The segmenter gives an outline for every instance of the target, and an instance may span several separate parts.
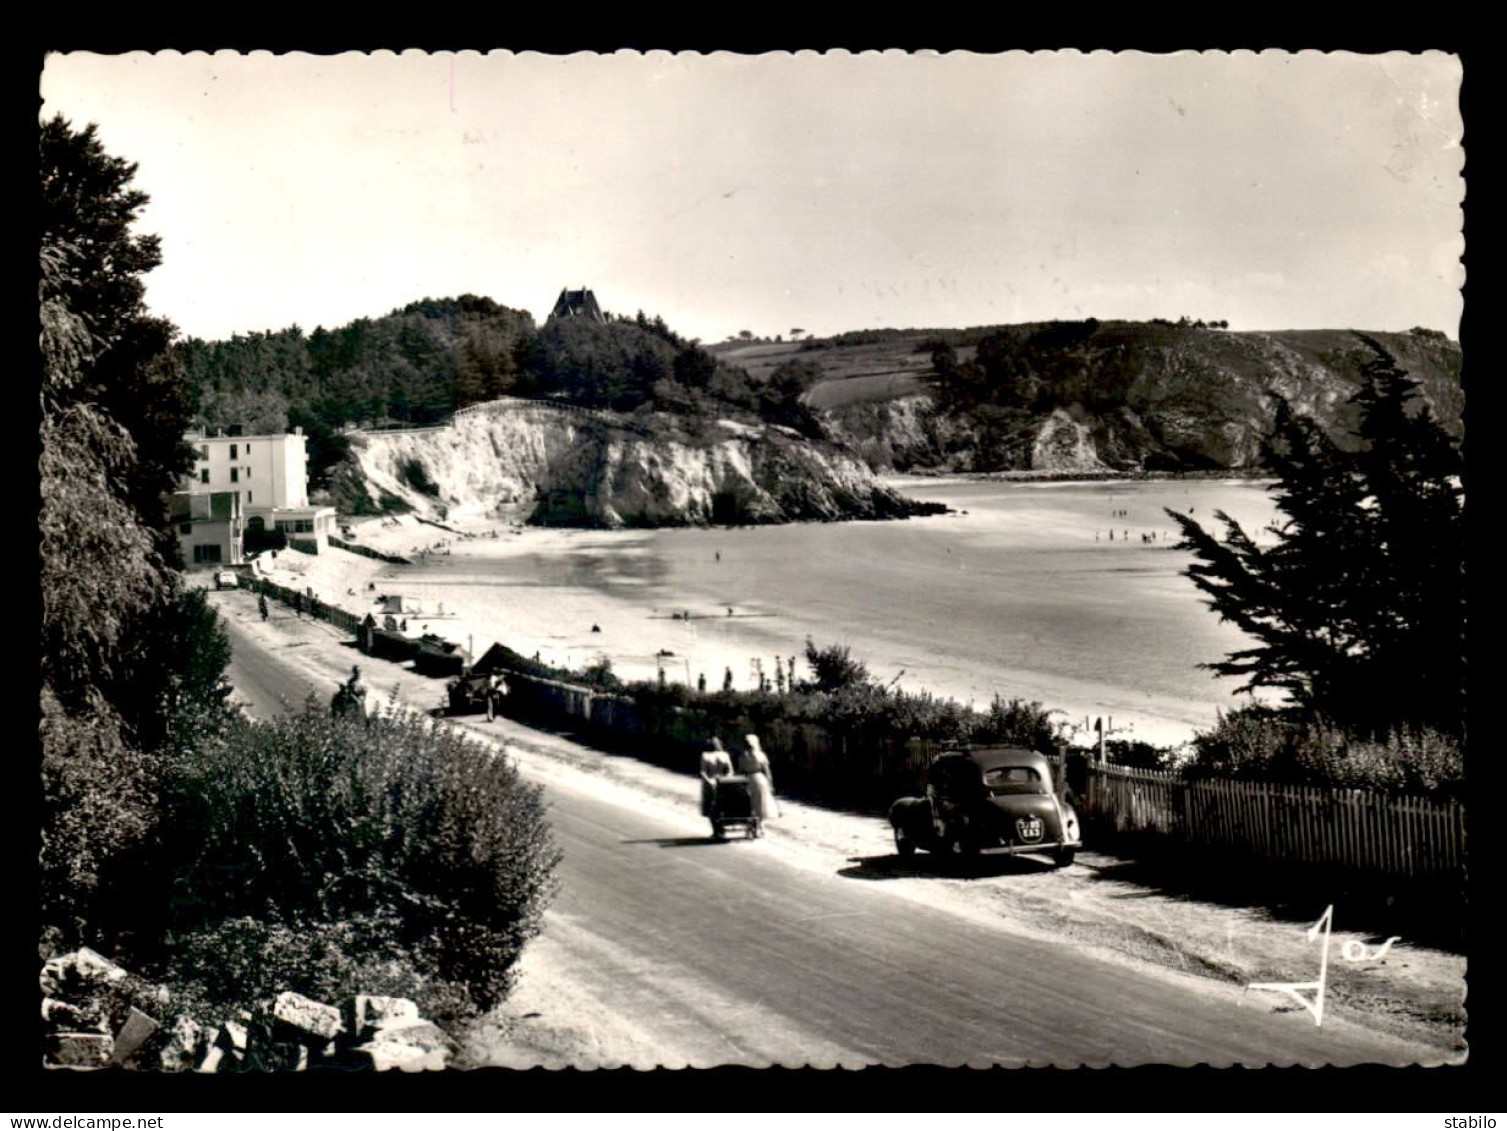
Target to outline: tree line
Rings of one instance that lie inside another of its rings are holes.
[[[214,1024],[282,989],[328,998],[365,992],[413,996],[429,1016],[459,1018],[490,1008],[507,992],[522,948],[539,929],[557,860],[539,792],[493,751],[395,713],[364,722],[334,719],[320,702],[291,718],[253,723],[228,704],[229,637],[204,592],[186,581],[166,501],[193,463],[183,435],[203,397],[203,345],[173,349],[174,327],[146,310],[142,277],[162,261],[159,241],[132,229],[148,196],[133,185],[137,166],[106,152],[93,125],[80,130],[56,116],[40,129],[39,365],[40,825],[39,944],[44,957],[87,945],[168,991],[138,1004],[166,1023],[174,1015]],[[357,325],[348,335],[258,335],[237,346],[252,395],[285,412],[298,365],[325,365],[374,329]],[[446,310],[480,352],[505,315],[459,299]],[[415,328],[426,315],[415,309],[385,329],[405,357],[423,358],[429,342]]]
[[[468,293],[457,298],[419,300],[376,319],[363,318],[331,331],[319,326],[307,334],[298,326],[211,341],[190,337],[173,347],[172,361],[182,372],[196,416],[210,427],[244,426],[252,435],[301,427],[309,437],[311,483],[326,486],[328,473],[348,452],[342,433],[347,426],[424,425],[441,421],[458,409],[505,395],[551,398],[593,408],[705,418],[721,416],[786,424],[816,437],[821,428],[798,399],[820,371],[792,362],[779,381],[764,383],[671,330],[659,316],[609,316],[605,324],[586,319],[557,319],[537,328],[529,314]]]

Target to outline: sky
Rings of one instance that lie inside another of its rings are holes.
[[[561,288],[590,287],[609,312],[660,314],[675,331],[711,343],[739,334],[831,333],[877,327],[950,327],[1086,317],[1227,319],[1232,329],[1431,327],[1459,337],[1464,182],[1459,59],[1446,54],[1188,53],[688,54],[378,53],[337,55],[201,53],[53,54],[43,64],[42,116],[96,124],[107,151],[139,164],[135,185],[151,195],[138,228],[162,236],[164,263],[147,277],[147,304],[187,335],[207,338],[379,316],[418,298],[479,294],[544,319]]]

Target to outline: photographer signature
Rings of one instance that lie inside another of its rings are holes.
[[[1334,907],[1331,903],[1316,923],[1306,933],[1309,942],[1314,942],[1322,929],[1323,937],[1318,978],[1309,982],[1264,982],[1247,984],[1242,994],[1250,990],[1258,990],[1287,993],[1313,1015],[1316,1027],[1322,1024],[1327,981],[1329,952]],[[1355,963],[1382,959],[1401,936],[1393,936],[1374,949],[1354,939],[1344,943],[1340,953],[1344,960]],[[1312,1000],[1305,993],[1313,993]]]

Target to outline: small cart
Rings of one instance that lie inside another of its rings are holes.
[[[725,839],[729,829],[742,829],[749,840],[761,836],[760,820],[753,810],[752,790],[748,777],[741,775],[729,775],[716,778],[710,816],[714,834],[717,839]]]

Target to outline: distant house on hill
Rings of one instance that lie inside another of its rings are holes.
[[[549,317],[549,321],[568,318],[585,318],[596,323],[605,323],[606,319],[592,291],[588,289],[583,288],[579,290],[562,290]]]

